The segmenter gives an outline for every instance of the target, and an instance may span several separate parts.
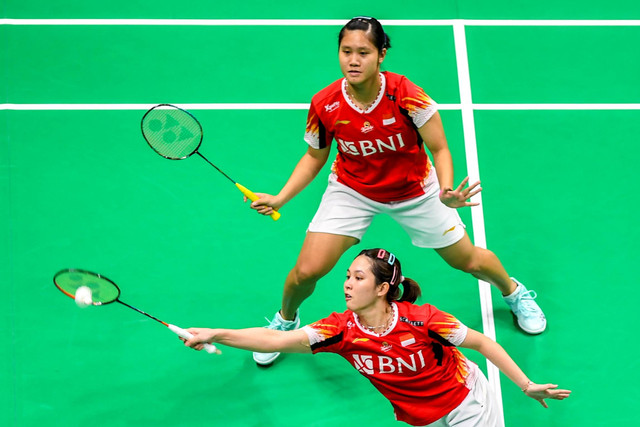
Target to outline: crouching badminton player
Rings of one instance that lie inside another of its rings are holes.
[[[344,288],[347,310],[342,313],[333,313],[328,317],[297,330],[281,331],[262,328],[252,328],[240,330],[189,328],[194,338],[184,341],[187,346],[200,350],[204,343],[218,343],[251,351],[305,353],[333,352],[342,356],[374,385],[392,404],[397,420],[418,426],[498,426],[497,403],[485,377],[479,368],[459,351],[456,346],[473,349],[485,356],[530,397],[547,407],[545,399],[566,399],[571,391],[558,389],[556,384],[536,384],[527,377],[499,344],[480,333],[467,327],[454,317],[428,304],[420,305],[412,304],[421,294],[419,284],[403,276],[400,261],[391,253],[381,248],[361,251],[348,269]]]

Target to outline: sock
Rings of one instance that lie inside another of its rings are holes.
[[[516,288],[513,293],[509,294],[510,295],[503,296],[504,299],[509,301],[515,299],[515,296],[519,293],[521,289],[521,285],[519,284],[517,284]]]

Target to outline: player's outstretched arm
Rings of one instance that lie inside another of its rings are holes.
[[[263,328],[228,329],[190,328],[186,330],[193,335],[193,338],[184,341],[186,346],[192,347],[197,350],[201,350],[204,343],[217,343],[241,349],[258,352],[311,353],[308,335],[301,329],[290,331],[280,331]]]
[[[538,401],[546,408],[549,407],[544,400],[548,398],[551,399],[562,400],[570,396],[571,390],[556,389],[558,386],[554,384],[537,384],[529,380],[525,374],[500,345],[491,339],[480,333],[469,328],[466,338],[460,346],[466,348],[474,349],[482,354],[496,366],[524,392],[528,396]]]

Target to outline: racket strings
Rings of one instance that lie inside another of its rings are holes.
[[[185,111],[171,106],[159,106],[149,111],[144,117],[142,123],[142,131],[145,138],[149,144],[157,153],[166,158],[177,160],[186,158],[196,152],[199,147],[202,140],[203,134],[201,125],[195,118]]]
[[[120,291],[116,285],[108,279],[100,275],[82,270],[70,269],[58,272],[55,276],[54,281],[55,285],[64,293],[73,298],[79,287],[84,286],[88,287],[91,291],[91,295],[93,303],[100,304],[106,304],[115,301],[119,297]]]

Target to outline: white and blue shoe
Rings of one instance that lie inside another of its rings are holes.
[[[288,331],[298,329],[300,325],[300,320],[298,312],[296,310],[295,318],[290,321],[283,319],[279,310],[266,328],[275,330]],[[253,359],[258,365],[265,366],[271,365],[279,356],[281,352],[265,353],[253,352]]]
[[[546,328],[547,322],[544,314],[538,305],[535,301],[537,295],[535,291],[529,290],[512,276],[512,279],[517,286],[516,290],[511,294],[507,296],[503,296],[503,298],[517,319],[518,326],[524,331],[530,334],[541,334]]]

